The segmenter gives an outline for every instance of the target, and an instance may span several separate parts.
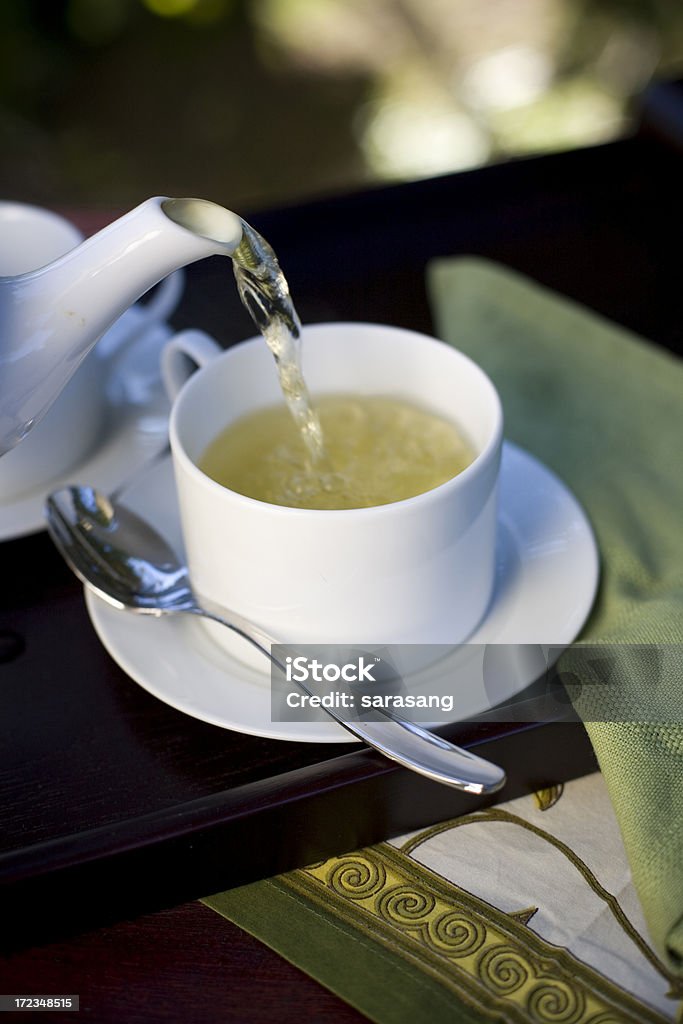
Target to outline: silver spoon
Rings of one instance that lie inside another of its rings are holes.
[[[232,611],[228,619],[212,613],[198,604],[191,587],[187,570],[166,541],[153,526],[126,507],[88,487],[70,486],[55,492],[47,498],[45,512],[50,536],[71,569],[92,591],[117,608],[157,616],[182,612],[202,616],[224,625],[243,637],[278,665],[271,649],[276,642],[259,628]],[[429,778],[473,794],[491,793],[505,785],[505,773],[500,767],[454,745],[416,724],[386,713],[381,721],[347,721],[334,709],[324,709],[353,735],[391,759]],[[308,695],[315,693],[305,683],[296,683]]]

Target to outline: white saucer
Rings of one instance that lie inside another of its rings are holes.
[[[488,613],[466,645],[540,645],[566,646],[574,640],[585,621],[594,600],[599,571],[597,546],[589,522],[577,501],[560,480],[532,456],[508,442],[504,447],[501,475],[498,558],[496,588]],[[87,608],[100,640],[117,663],[146,690],[174,708],[206,722],[237,731],[279,739],[319,742],[353,742],[353,737],[332,720],[304,723],[271,721],[270,665],[264,657],[264,672],[248,667],[217,646],[197,618],[180,615],[154,619],[115,609],[86,590]],[[182,546],[171,459],[161,461],[126,493],[126,503],[155,522],[179,552]],[[508,679],[496,696],[503,700],[523,690],[535,677],[521,672]],[[493,705],[481,693],[459,706],[453,719],[464,719]]]
[[[49,480],[17,498],[0,503],[0,541],[9,540],[37,532],[45,528],[43,509],[45,498],[49,493],[70,482],[87,483],[109,494],[164,448],[168,439],[169,403],[162,385],[159,370],[160,350],[173,331],[164,322],[155,322],[117,358],[115,351],[121,333],[134,329],[136,309],[131,308],[98,343],[98,347],[89,358],[110,358],[109,351],[114,350],[105,387],[107,406],[105,424],[100,440],[86,458]]]

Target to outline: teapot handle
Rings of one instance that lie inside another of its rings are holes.
[[[221,354],[223,350],[213,338],[203,331],[195,329],[187,329],[176,334],[166,343],[161,353],[161,376],[168,398],[173,401],[185,383],[196,370],[201,368]]]
[[[144,303],[136,303],[111,326],[98,342],[93,353],[112,369],[136,343],[142,339],[157,325],[165,325],[168,319],[178,305],[184,288],[185,276],[183,268],[173,272],[155,286],[151,298]]]
[[[184,269],[180,268],[169,275],[156,286],[152,296],[144,305],[145,326],[160,321],[166,321],[179,304],[184,289],[185,279]]]

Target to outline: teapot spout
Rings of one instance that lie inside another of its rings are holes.
[[[176,269],[216,253],[231,256],[242,240],[242,222],[236,214],[214,203],[200,199],[179,199],[156,197],[146,201],[58,259],[37,270],[14,277],[0,278],[0,455],[17,444],[42,417],[97,341],[125,310],[146,291]]]

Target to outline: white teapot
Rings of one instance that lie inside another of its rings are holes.
[[[0,278],[0,456],[20,442],[48,410],[100,337],[143,293],[178,268],[213,254],[232,255],[242,239],[242,222],[237,215],[207,200],[158,197],[148,200],[79,245],[79,234],[73,230],[73,248],[51,261],[50,247],[59,244],[64,251],[63,220],[54,217],[54,239],[41,210],[41,231],[34,233],[20,225],[4,266],[0,261],[0,274],[13,273]],[[11,216],[1,227],[12,231]]]

